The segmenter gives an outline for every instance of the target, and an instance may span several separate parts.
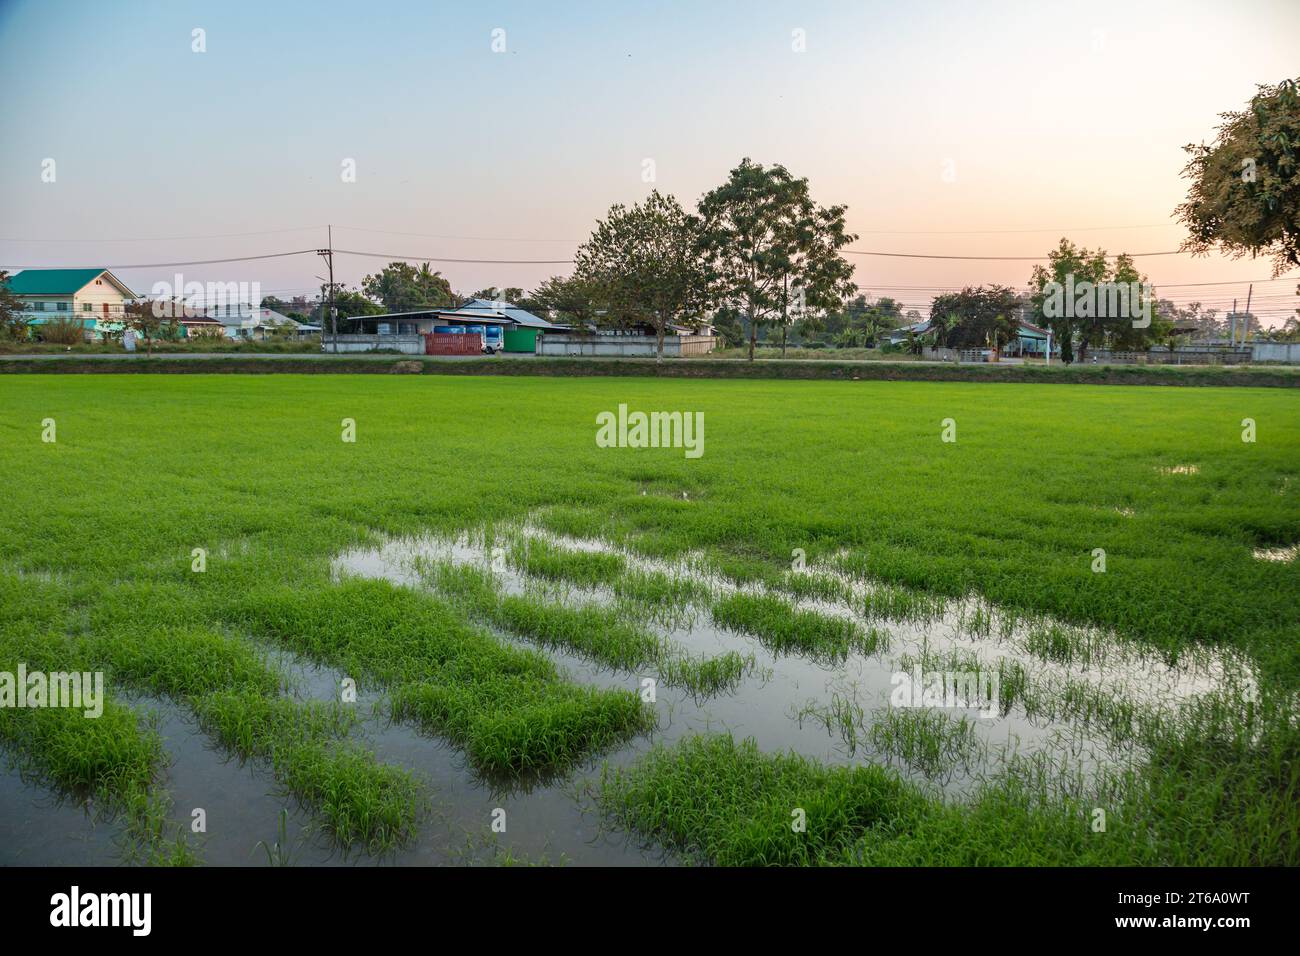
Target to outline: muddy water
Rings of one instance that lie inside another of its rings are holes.
[[[704,658],[731,651],[753,656],[756,667],[734,690],[703,700],[659,682],[656,691],[657,730],[575,767],[561,780],[505,791],[479,779],[456,748],[387,719],[384,695],[362,692],[356,706],[362,719],[351,735],[383,761],[407,768],[423,781],[434,804],[414,843],[382,858],[340,851],[276,782],[265,761],[240,762],[199,732],[192,714],[170,701],[136,697],[131,705],[154,714],[169,758],[164,784],[171,797],[170,824],[189,833],[195,807],[206,811],[207,832],[190,836],[205,864],[269,865],[267,847],[281,840],[293,865],[435,865],[516,861],[553,864],[658,865],[677,861],[602,822],[586,791],[606,758],[613,767],[630,765],[656,742],[670,743],[692,733],[724,732],[755,739],[764,751],[794,751],[832,764],[884,763],[937,794],[960,800],[1012,755],[1045,753],[1060,769],[1087,777],[1099,766],[1113,766],[1137,756],[1067,722],[1028,717],[1022,709],[943,708],[948,717],[969,720],[979,747],[969,758],[928,773],[870,744],[872,716],[889,713],[893,676],[917,657],[957,652],[986,666],[1007,659],[1023,666],[1032,679],[1057,687],[1073,682],[1162,711],[1224,687],[1232,675],[1250,687],[1250,671],[1240,662],[1203,654],[1174,665],[1101,633],[1061,628],[1090,651],[1087,663],[1043,660],[1028,651],[1033,631],[1054,622],[1020,620],[974,600],[948,602],[921,621],[869,619],[861,612],[875,586],[839,572],[833,564],[809,571],[839,581],[845,597],[832,601],[784,598],[802,607],[886,632],[887,644],[872,654],[854,652],[835,662],[769,650],[757,636],[715,628],[706,605],[659,610],[659,624],[646,623],[681,653]],[[576,550],[615,551],[605,542],[565,538],[527,524],[484,535],[399,539],[337,557],[335,575],[376,577],[414,588],[427,588],[421,564],[438,560],[491,569],[504,592],[575,605],[613,603],[614,595],[603,587],[582,588],[529,578],[505,564],[492,547],[533,539]],[[20,778],[12,768],[0,775],[0,864],[113,864],[119,861],[119,827],[92,818],[82,805]],[[758,586],[739,586],[714,573],[700,555],[669,563],[619,551],[631,571],[657,572],[705,586],[712,601],[739,590],[760,593]],[[290,677],[294,697],[336,701],[342,675],[274,647],[262,648]],[[546,651],[571,680],[600,687],[635,689],[656,670],[618,671],[573,653]],[[837,702],[850,704],[856,737],[813,717]],[[505,833],[490,830],[495,810],[505,810]],[[511,635],[498,633],[502,641],[529,646]]]

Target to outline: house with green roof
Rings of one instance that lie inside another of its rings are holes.
[[[37,331],[45,323],[58,318],[79,320],[89,338],[99,331],[116,331],[122,327],[126,301],[139,297],[108,270],[103,268],[83,268],[79,269],[28,269],[11,276],[6,283],[7,289],[22,301],[28,322]]]

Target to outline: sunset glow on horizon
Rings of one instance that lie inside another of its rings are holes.
[[[537,264],[432,263],[462,292],[486,286],[529,288],[557,273],[612,203],[634,203],[655,187],[691,207],[745,156],[808,178],[817,203],[846,205],[856,251],[932,256],[1043,257],[1063,237],[1114,254],[1176,251],[1186,236],[1171,214],[1186,195],[1184,144],[1211,141],[1221,113],[1244,109],[1257,86],[1297,75],[1300,3],[1270,0],[1223,5],[1209,2],[967,5],[958,3],[569,4],[553,11],[534,4],[355,4],[137,3],[92,6],[16,0],[0,4],[0,78],[6,134],[0,144],[0,268],[106,264],[138,291],[182,271],[188,279],[258,280],[266,294],[285,297],[319,291],[320,260],[303,256],[185,267],[126,268],[131,265],[266,255],[325,246],[330,223],[339,279],[353,286],[391,258],[556,260]],[[1254,280],[1254,312],[1270,327],[1295,314],[1297,271],[1271,281],[1270,262],[1179,254],[1137,260],[1162,296],[1229,309]],[[860,288],[924,312],[938,290],[994,282],[1024,287],[1033,262],[852,256]],[[58,159],[58,184],[41,183],[41,162]],[[206,51],[191,50],[195,28],[204,30]],[[355,183],[339,177],[345,161],[355,162]]]

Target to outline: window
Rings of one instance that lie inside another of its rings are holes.
[[[68,311],[69,303],[65,302],[57,302],[57,311],[63,312]]]
[[[47,303],[43,301],[33,303],[34,311],[45,312]]]
[[[90,303],[83,303],[82,308],[83,312],[89,312],[93,311],[93,305]]]

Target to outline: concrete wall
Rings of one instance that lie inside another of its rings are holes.
[[[382,349],[399,351],[405,354],[424,355],[425,343],[421,335],[377,335],[339,334],[337,338],[337,351],[341,353],[346,352],[368,352]],[[333,338],[328,334],[322,336],[322,352],[331,352],[335,351]]]
[[[1253,343],[1251,347],[1252,351],[1252,362],[1279,362],[1289,364],[1300,364],[1300,343]]]
[[[652,336],[580,336],[546,333],[539,338],[538,354],[545,356],[636,357],[655,357],[657,353],[657,340]],[[717,338],[710,336],[688,336],[666,335],[664,339],[664,356],[677,358],[684,356],[706,354],[713,349]]]

